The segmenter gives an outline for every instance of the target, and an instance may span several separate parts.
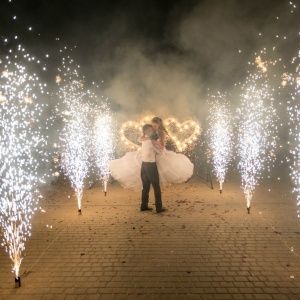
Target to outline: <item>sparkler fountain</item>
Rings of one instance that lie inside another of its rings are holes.
[[[232,127],[231,122],[232,120],[229,105],[226,100],[225,95],[218,94],[218,97],[213,97],[209,103],[210,104],[208,121],[209,123],[208,137],[208,141],[209,147],[211,151],[211,157],[213,165],[213,171],[220,185],[220,193],[222,193],[223,184],[224,182],[226,173],[228,169],[228,165],[230,161],[232,153],[232,147],[233,143],[232,138]]]
[[[0,223],[3,236],[3,240],[2,245],[5,249],[13,263],[12,270],[14,274],[16,287],[21,287],[20,274],[20,268],[22,260],[22,253],[25,249],[25,245],[27,238],[31,236],[32,222],[32,218],[38,206],[40,195],[38,189],[38,185],[43,182],[43,175],[41,169],[42,165],[46,160],[45,139],[41,132],[44,129],[41,124],[41,120],[43,109],[46,105],[37,103],[41,97],[45,97],[44,89],[45,85],[41,83],[37,75],[29,70],[33,64],[38,63],[31,55],[27,54],[25,49],[19,45],[16,50],[10,50],[8,55],[0,59],[0,68],[1,72],[0,79],[0,169]]]
[[[90,139],[89,135],[91,127],[89,118],[91,107],[86,103],[84,103],[84,99],[87,95],[83,88],[83,82],[79,78],[77,70],[79,66],[75,65],[72,59],[68,58],[63,60],[62,69],[59,69],[63,76],[57,76],[56,81],[60,86],[59,93],[66,110],[62,113],[65,126],[64,127],[60,138],[63,143],[62,161],[65,171],[69,178],[72,186],[74,188],[77,200],[79,214],[81,214],[81,205],[84,185],[84,181],[87,176],[89,167],[90,145]]]
[[[273,103],[274,99],[272,95],[272,90],[268,84],[267,71],[267,64],[258,57],[256,61],[259,70],[248,77],[244,88],[244,92],[241,96],[241,105],[237,110],[239,118],[238,131],[238,155],[240,160],[238,165],[242,179],[242,186],[246,200],[248,214],[250,212],[252,196],[266,166],[274,156],[274,149],[276,145],[276,129],[275,122],[277,115]]]
[[[287,103],[287,108],[289,116],[289,140],[288,142],[289,146],[289,150],[291,158],[290,171],[290,175],[292,179],[294,184],[293,191],[297,196],[297,205],[300,206],[300,128],[299,124],[300,114],[300,106],[299,102],[300,98],[300,50],[297,56],[292,61],[293,65],[296,65],[296,70],[294,74],[284,74],[282,84],[284,86],[288,83],[292,90],[290,94],[290,99]],[[300,217],[300,212],[298,209],[298,217]]]
[[[102,105],[102,107],[97,110],[97,114],[95,118],[93,139],[95,158],[96,166],[97,166],[100,179],[103,183],[104,193],[106,197],[107,194],[107,185],[110,173],[108,164],[114,157],[113,129],[112,128],[112,119],[108,109],[107,105]]]

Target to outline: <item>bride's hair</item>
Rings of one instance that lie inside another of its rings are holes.
[[[159,125],[159,129],[160,129],[164,132],[165,132],[166,135],[169,136],[169,134],[167,130],[164,125],[164,124],[161,118],[157,117],[153,117],[155,118],[152,118],[151,122]]]

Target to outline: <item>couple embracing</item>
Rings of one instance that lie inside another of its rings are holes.
[[[126,153],[122,158],[114,160],[109,163],[111,174],[123,187],[133,189],[137,191],[142,191],[142,196],[141,211],[153,210],[148,205],[150,186],[154,189],[156,212],[159,213],[165,211],[162,205],[160,185],[165,185],[173,183],[181,183],[187,181],[193,174],[193,170],[194,166],[191,162],[185,155],[166,150],[166,141],[169,137],[169,134],[160,118],[156,117],[151,120],[152,124],[147,124],[143,126],[143,135],[139,140],[142,144],[141,150]]]

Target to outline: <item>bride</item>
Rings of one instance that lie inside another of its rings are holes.
[[[186,182],[193,174],[193,170],[194,166],[191,162],[185,155],[176,153],[165,149],[168,132],[165,127],[162,120],[157,117],[155,117],[151,120],[154,131],[155,130],[158,139],[153,144],[160,149],[163,149],[162,154],[157,154],[156,157],[157,166],[159,174],[160,184],[165,185],[173,183],[179,183]],[[142,183],[140,173],[142,160],[141,151],[127,152],[122,158],[111,161],[109,165],[112,177],[120,183],[125,188],[131,188],[137,191],[142,191]],[[150,138],[142,136],[140,142]]]

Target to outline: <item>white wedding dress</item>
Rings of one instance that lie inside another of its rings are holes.
[[[185,155],[176,153],[172,151],[164,150],[164,154],[156,154],[156,160],[159,174],[160,184],[165,185],[173,183],[179,183],[186,182],[193,174],[194,165]],[[127,152],[122,158],[114,160],[109,163],[109,167],[111,172],[112,177],[116,180],[125,188],[130,188],[136,191],[142,191],[141,168],[142,159],[141,150],[137,150],[139,151]]]

